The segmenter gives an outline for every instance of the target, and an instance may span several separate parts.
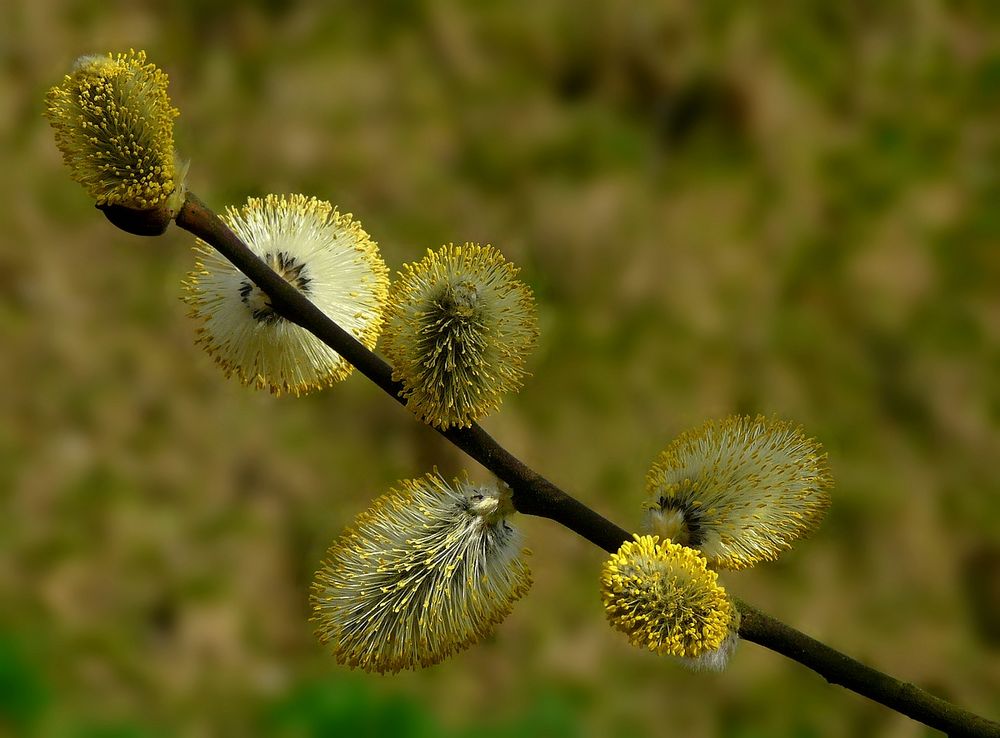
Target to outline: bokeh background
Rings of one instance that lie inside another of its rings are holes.
[[[44,93],[80,54],[141,47],[170,74],[179,148],[191,161],[190,186],[217,209],[269,192],[305,192],[331,201],[360,218],[394,269],[447,241],[490,241],[521,266],[540,303],[543,334],[526,387],[483,424],[528,463],[624,526],[636,526],[646,467],[678,431],[730,412],[768,413],[799,421],[827,447],[837,484],[834,504],[820,532],[775,563],[723,578],[733,593],[838,648],[981,713],[1000,718],[1000,18],[993,1],[692,3],[534,2],[172,3],[14,0],[0,16],[0,736],[139,738],[166,736],[919,736],[930,732],[757,646],[745,643],[726,674],[698,675],[632,648],[606,625],[595,586],[601,551],[547,521],[526,519],[536,585],[490,641],[431,669],[382,679],[344,670],[314,641],[308,621],[308,583],[326,547],[346,523],[395,480],[439,468],[486,476],[361,378],[304,399],[274,398],[229,382],[193,342],[195,328],[179,298],[193,240],[178,228],[148,241],[112,229],[65,172],[40,109]]]

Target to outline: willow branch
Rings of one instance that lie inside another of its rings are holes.
[[[898,712],[951,735],[1000,736],[1000,725],[967,711],[865,665],[760,612],[746,603],[738,602],[741,615],[740,636],[783,655],[815,671],[831,683],[838,684]],[[212,246],[269,296],[273,310],[286,319],[308,330],[352,364],[358,370],[403,406],[402,384],[392,379],[392,367],[326,316],[307,297],[272,270],[229,229],[221,219],[191,192],[176,217],[177,224]],[[468,428],[449,428],[438,432],[510,486],[517,511],[556,521],[608,552],[615,552],[630,534],[557,487],[507,451],[476,423]]]
[[[738,601],[737,605],[741,614],[740,636],[777,652],[817,672],[832,684],[838,684],[952,736],[1000,736],[1000,725],[934,696],[909,683],[901,681],[866,665],[757,610],[751,606]]]

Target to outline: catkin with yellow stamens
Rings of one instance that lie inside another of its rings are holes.
[[[711,421],[696,430],[683,433],[660,454],[647,475],[644,530],[700,550],[713,567],[740,569],[774,558],[817,527],[830,502],[829,493],[832,483],[825,454],[817,441],[806,436],[799,426],[775,419],[734,416],[721,421]]]
[[[178,114],[167,96],[168,75],[146,60],[145,52],[131,50],[127,53],[80,57],[60,85],[52,87],[47,93],[45,115],[54,129],[57,145],[74,179],[84,186],[99,206],[124,208],[139,211],[164,210],[169,220],[184,201],[183,168],[177,162],[173,138],[173,120]]]
[[[717,573],[707,568],[707,563],[697,551],[669,541],[659,542],[658,537],[636,535],[607,560],[601,572],[601,593],[607,616],[613,627],[626,634],[633,645],[660,654],[691,660],[701,659],[722,649],[734,628],[736,612],[724,589],[717,582]],[[716,664],[707,660],[699,666],[719,668]]]
[[[526,371],[523,365],[539,333],[531,289],[515,278],[518,270],[490,245],[467,244],[463,246],[447,245],[414,264],[407,264],[391,291],[389,313],[382,345],[394,368],[393,378],[403,383],[407,406],[424,422],[436,427],[466,426],[499,407],[503,395],[520,387]]]
[[[339,663],[381,674],[432,665],[486,637],[510,612],[514,602],[527,591],[531,583],[520,535],[508,520],[513,512],[508,491],[457,480],[450,486],[437,473],[406,481],[375,501],[333,544],[314,580],[311,597],[318,638],[331,645]]]
[[[244,208],[228,208],[224,220],[249,248],[328,316],[368,348],[374,348],[381,328],[388,288],[388,271],[374,242],[351,215],[338,212],[330,203],[301,195],[280,196],[269,195],[263,199],[249,198]],[[200,322],[199,341],[228,375],[235,375],[246,385],[299,395],[337,382],[349,376],[353,368],[345,359],[306,329],[285,319],[274,310],[267,295],[209,245],[199,240],[194,248],[199,257],[194,271],[187,277],[185,299],[192,307],[192,315]]]

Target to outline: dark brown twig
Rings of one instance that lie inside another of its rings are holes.
[[[738,602],[741,615],[740,636],[783,655],[815,671],[831,683],[838,684],[898,712],[954,736],[1000,736],[1000,725],[949,703],[865,665],[756,610],[753,606]],[[400,394],[403,385],[393,380],[391,367],[340,327],[249,250],[213,211],[191,193],[176,218],[177,224],[210,244],[269,296],[273,309],[286,319],[310,331],[401,404],[406,405]],[[438,432],[510,486],[516,509],[523,513],[553,519],[608,552],[615,552],[629,537],[628,532],[598,514],[525,465],[495,441],[477,423],[466,429],[452,428]]]
[[[739,601],[737,605],[741,613],[740,636],[777,652],[817,672],[832,684],[838,684],[952,736],[1000,736],[1000,725],[934,696],[910,683],[903,682],[866,665]]]

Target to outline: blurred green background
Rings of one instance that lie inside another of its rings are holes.
[[[178,229],[148,241],[113,230],[66,174],[41,111],[42,97],[80,54],[141,47],[170,74],[179,149],[192,160],[190,187],[218,209],[267,192],[303,192],[329,200],[360,218],[393,270],[447,241],[490,241],[518,264],[540,303],[543,335],[525,389],[483,424],[526,462],[622,525],[636,526],[645,470],[679,430],[734,412],[771,413],[799,421],[827,447],[837,484],[833,508],[820,531],[777,562],[723,579],[732,592],[836,647],[981,713],[1000,718],[1000,6],[993,2],[689,3],[546,2],[172,3],[16,0],[0,9],[0,419],[0,735],[87,738],[177,736],[919,736],[927,730],[752,644],[744,644],[726,674],[698,675],[628,646],[605,622],[595,584],[602,552],[545,520],[525,519],[536,585],[489,642],[430,669],[384,679],[346,671],[315,642],[308,621],[308,583],[327,545],[348,521],[394,481],[438,467],[451,474],[468,463],[360,377],[305,399],[273,398],[229,382],[197,346],[178,285],[192,264],[191,237]]]

